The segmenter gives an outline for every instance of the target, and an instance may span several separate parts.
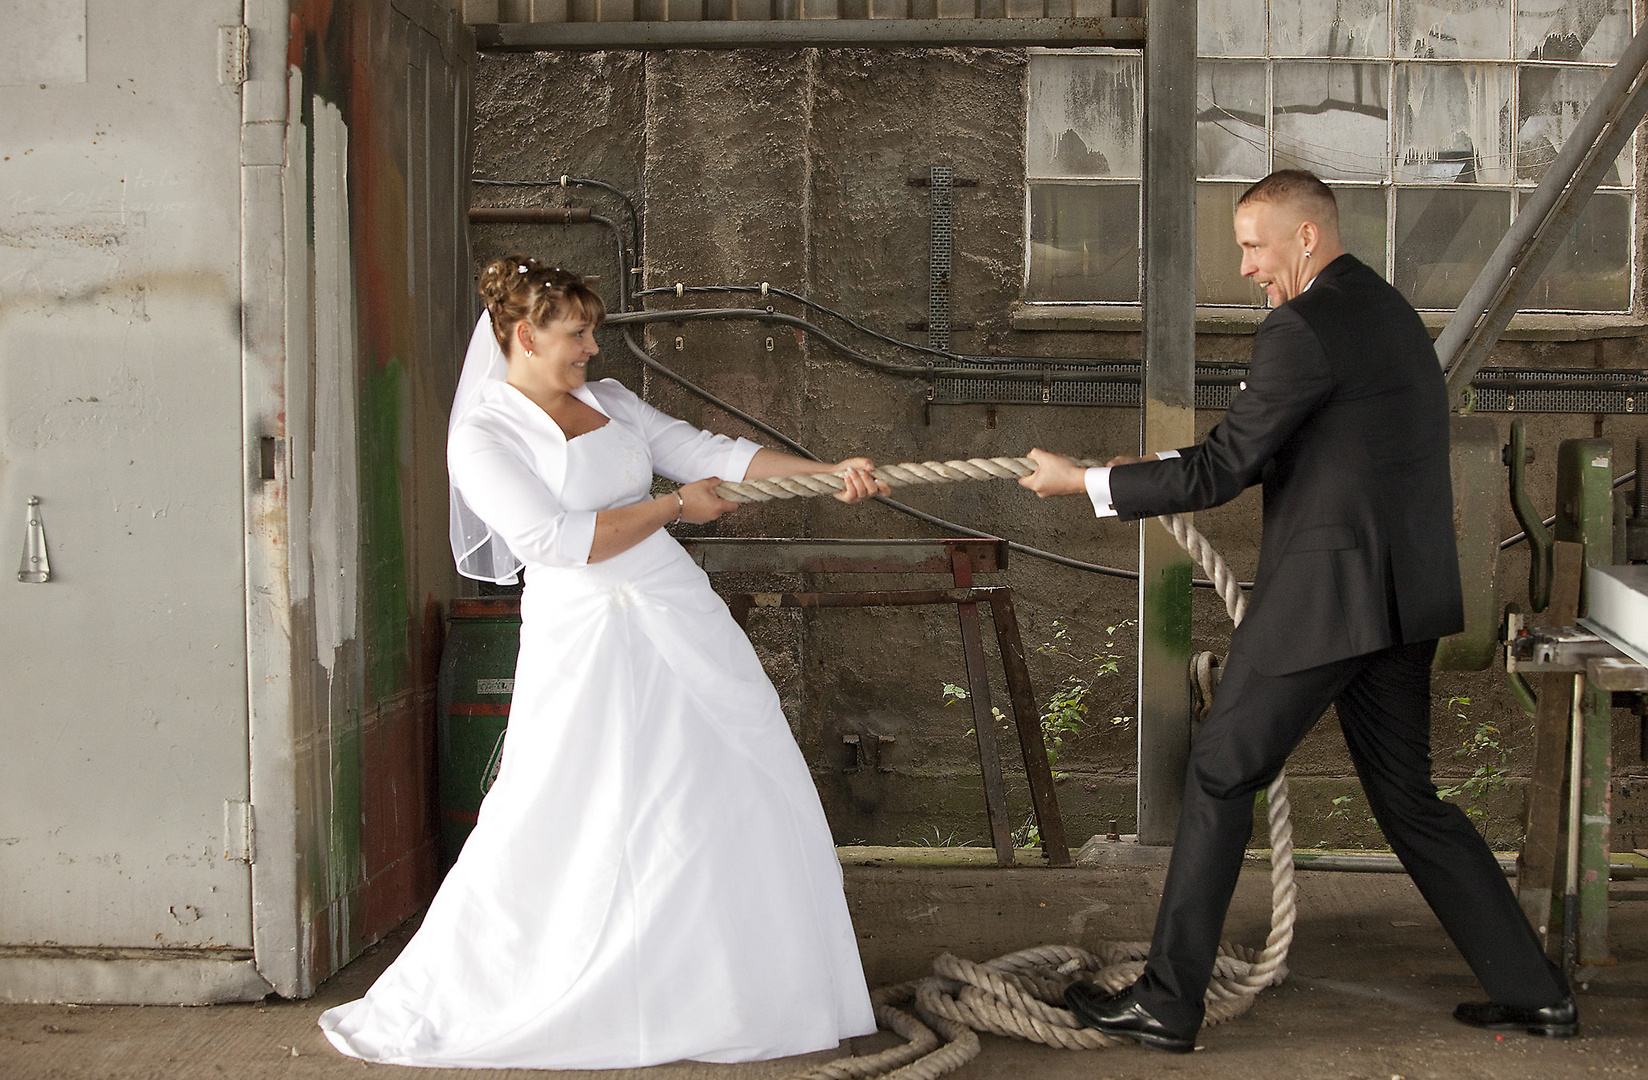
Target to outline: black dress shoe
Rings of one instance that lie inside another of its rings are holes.
[[[1556,1038],[1575,1037],[1579,1031],[1577,1003],[1571,995],[1560,1003],[1540,1008],[1517,1007],[1488,1002],[1461,1003],[1454,1012],[1454,1019],[1471,1026],[1491,1030],[1523,1030],[1532,1035]]]
[[[1177,1053],[1189,1053],[1195,1049],[1194,1036],[1187,1037],[1171,1031],[1135,1000],[1131,988],[1110,996],[1091,983],[1076,982],[1067,989],[1064,996],[1066,1005],[1082,1023],[1107,1035],[1132,1039],[1150,1047]]]

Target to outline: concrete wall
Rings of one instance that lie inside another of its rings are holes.
[[[596,177],[630,191],[644,204],[646,284],[781,284],[911,342],[924,339],[904,324],[926,317],[928,193],[906,182],[943,163],[979,185],[955,190],[954,319],[975,324],[953,338],[960,352],[1137,359],[1137,332],[1015,330],[1024,274],[1024,54],[1011,50],[483,54],[476,78],[476,176],[494,178]],[[817,778],[839,842],[982,843],[987,839],[965,705],[943,705],[942,685],[965,682],[954,613],[938,610],[757,614],[751,626]],[[1100,458],[1137,447],[1139,416],[1127,409],[1015,406],[923,407],[924,386],[855,367],[813,339],[748,323],[656,325],[646,337],[655,356],[830,459],[861,451],[885,461],[1022,453],[1034,445]],[[1091,683],[1085,731],[1061,749],[1059,797],[1077,841],[1115,821],[1128,832],[1134,815],[1133,628],[1137,586],[1017,556],[1005,580],[1015,588],[1040,700],[1074,677]],[[1137,527],[1096,523],[1080,500],[1040,502],[1008,484],[910,490],[904,498],[926,511],[1077,558],[1118,567],[1136,566]],[[1485,805],[1485,829],[1496,842],[1513,841],[1528,725],[1493,672],[1437,677],[1436,747],[1439,775],[1469,775],[1481,759],[1454,757],[1484,719],[1495,725],[1513,779]],[[1378,842],[1330,716],[1294,755],[1294,794],[1301,845]],[[818,500],[744,508],[708,531],[722,535],[927,536],[936,530],[877,506],[850,508]],[[609,240],[593,229],[486,226],[474,231],[475,264],[513,247],[605,277],[604,294],[616,305]],[[1530,417],[1536,503],[1551,508],[1556,441],[1601,431],[1617,440],[1621,462],[1644,425],[1633,417]],[[1644,341],[1631,330],[1601,342],[1505,343],[1495,363],[1558,366],[1648,367]],[[715,429],[745,434],[740,425],[654,377],[649,384],[608,331],[603,372],[642,387],[659,406]],[[1257,562],[1258,496],[1198,516],[1198,525],[1246,578]],[[576,202],[618,217],[616,205],[586,191],[531,193],[476,186],[477,204]],[[894,735],[881,771],[844,772],[843,734]],[[1211,592],[1196,592],[1195,649],[1226,650],[1229,622]],[[1243,360],[1250,339],[1242,334],[1202,334],[1198,360]],[[1621,715],[1615,768],[1641,774],[1634,719]],[[1648,829],[1621,781],[1616,844]],[[651,300],[650,307],[744,304],[748,296]],[[1526,570],[1513,551],[1502,567],[1513,600]],[[882,588],[895,582],[837,578],[820,587]],[[910,360],[843,330],[843,335],[885,358]],[[1508,509],[1502,509],[1502,535],[1517,531]],[[1197,417],[1203,432],[1218,418],[1209,411]],[[1015,812],[1028,812],[1021,785]]]

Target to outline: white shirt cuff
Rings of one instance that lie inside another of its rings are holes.
[[[1090,467],[1085,472],[1085,486],[1098,518],[1115,517],[1118,513],[1112,504],[1110,488],[1110,479],[1111,467],[1106,466]],[[1180,457],[1179,451],[1175,450],[1158,451],[1154,456],[1159,460]]]
[[[1093,505],[1096,517],[1101,518],[1117,516],[1117,512],[1111,504],[1111,499],[1109,479],[1111,468],[1107,466],[1089,467],[1085,472],[1085,486]]]

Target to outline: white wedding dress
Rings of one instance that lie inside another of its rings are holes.
[[[501,768],[470,837],[411,942],[363,998],[325,1012],[319,1023],[339,1051],[371,1061],[438,1067],[623,1068],[689,1059],[717,1062],[758,1060],[826,1049],[875,1027],[830,833],[809,773],[753,648],[682,547],[663,530],[610,560],[586,563],[596,512],[646,500],[654,471],[682,482],[713,475],[741,478],[757,446],[705,433],[662,415],[610,379],[575,392],[610,418],[606,426],[568,441],[546,414],[512,386],[495,382],[452,434],[448,458],[455,487],[527,567],[519,661]]]

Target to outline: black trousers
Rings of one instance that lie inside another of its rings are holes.
[[[1494,1002],[1536,1008],[1560,1002],[1568,992],[1559,973],[1545,960],[1536,937],[1490,849],[1461,809],[1440,799],[1430,775],[1430,671],[1436,641],[1396,647],[1283,676],[1264,676],[1239,652],[1232,654],[1210,713],[1191,750],[1180,820],[1147,965],[1135,988],[1136,998],[1162,1023],[1184,1035],[1194,1035],[1203,1018],[1203,1003],[1225,918],[1251,833],[1254,795],[1274,780],[1289,754],[1332,702],[1336,706],[1347,745],[1375,818],[1416,885]]]

